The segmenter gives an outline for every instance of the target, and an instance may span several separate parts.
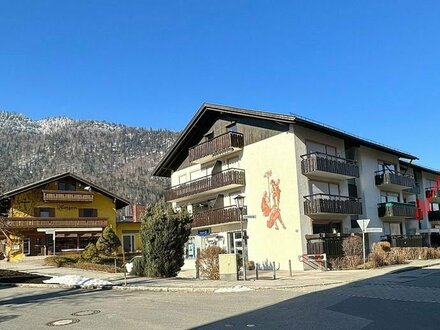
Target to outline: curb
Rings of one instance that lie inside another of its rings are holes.
[[[61,289],[83,289],[94,290],[99,289],[104,290],[127,291],[136,291],[159,292],[175,292],[198,293],[213,293],[219,289],[230,288],[228,287],[172,287],[150,286],[133,286],[111,285],[106,286],[84,285],[49,284],[23,283],[0,283],[0,287],[9,287],[32,288]],[[317,284],[291,285],[277,286],[272,287],[268,286],[264,286],[254,287],[248,286],[248,288],[254,291],[273,290],[283,290],[299,288],[316,287],[324,287],[334,285],[342,285],[347,283],[345,282],[329,282],[331,283]]]
[[[440,262],[436,262],[438,263],[434,263],[418,266],[410,266],[395,270],[390,272],[389,274],[396,274],[410,271],[427,268],[429,267],[436,266],[440,265]]]

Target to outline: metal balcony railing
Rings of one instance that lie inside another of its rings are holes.
[[[375,181],[376,185],[395,185],[400,186],[403,188],[411,188],[415,187],[416,183],[414,177],[410,175],[405,174],[395,171],[388,170],[386,171],[375,171]]]
[[[387,217],[413,218],[417,217],[416,216],[416,205],[409,203],[388,202],[386,203],[378,203],[378,216],[382,218]]]
[[[348,177],[359,177],[359,167],[356,161],[334,156],[319,152],[315,152],[307,154],[301,156],[302,159],[301,164],[302,173],[305,174],[313,173],[319,171],[342,175]]]
[[[312,195],[304,196],[305,199],[304,204],[304,211],[306,215],[320,214],[321,213],[354,215],[357,214],[362,214],[362,204],[358,198],[337,195],[323,194],[314,194]]]
[[[234,150],[243,148],[244,144],[244,139],[243,134],[235,132],[228,132],[212,139],[195,146],[191,147],[189,150],[189,161],[192,162],[199,159],[209,156],[214,156],[220,154],[226,153]]]
[[[245,171],[242,169],[228,169],[223,171],[178,185],[165,190],[165,200],[168,201],[176,200],[181,198],[198,194],[212,190],[233,185],[241,186],[245,184]]]

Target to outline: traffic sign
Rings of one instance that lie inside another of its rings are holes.
[[[368,225],[370,221],[370,219],[360,219],[358,220],[357,221],[357,222],[361,230],[364,232],[368,226]]]
[[[377,228],[373,227],[371,228],[366,228],[365,233],[382,233],[383,231],[383,229],[378,227]]]
[[[243,215],[243,219],[255,219],[256,217],[256,215]]]

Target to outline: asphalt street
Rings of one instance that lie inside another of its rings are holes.
[[[312,287],[283,290],[268,290],[228,293],[182,293],[160,292],[101,290],[13,288],[0,288],[0,329],[46,329],[60,326],[64,329],[182,329],[196,328],[217,329],[231,328],[298,329],[438,329],[440,322],[440,266],[387,275],[330,288]],[[52,326],[47,324],[57,320]]]

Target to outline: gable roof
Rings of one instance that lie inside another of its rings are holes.
[[[270,121],[282,124],[295,124],[299,125],[338,137],[347,141],[354,145],[362,145],[398,156],[398,157],[412,160],[418,158],[412,154],[369,140],[330,126],[296,115],[292,115],[280,114],[234,107],[214,104],[204,103],[184,129],[178,138],[158,164],[154,170],[152,175],[169,177],[172,173],[188,155],[188,149],[198,143],[207,129],[218,119],[225,115],[232,115]]]
[[[97,185],[70,172],[65,172],[67,173],[60,174],[20,187],[0,195],[0,200],[3,200],[27,191],[43,186],[47,184],[61,179],[70,178],[82,183],[86,186],[90,186],[94,190],[106,196],[115,200],[116,210],[126,206],[130,204],[130,202],[124,198],[120,197]]]

